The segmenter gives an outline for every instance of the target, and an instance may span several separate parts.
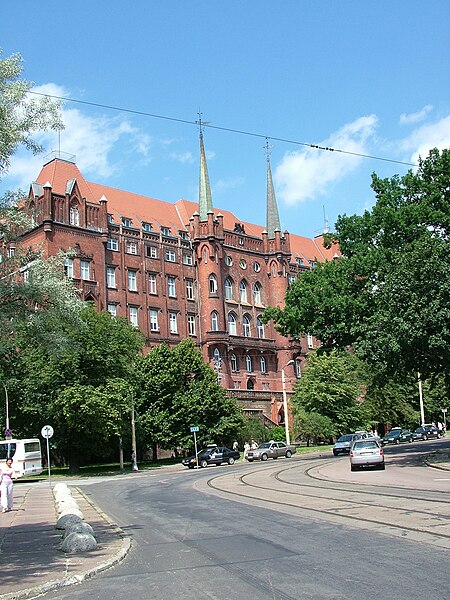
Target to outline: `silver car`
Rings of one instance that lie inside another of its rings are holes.
[[[383,470],[385,469],[384,454],[380,443],[376,439],[371,438],[367,439],[358,439],[353,442],[350,449],[350,461],[351,471],[355,471],[361,468],[372,466]]]

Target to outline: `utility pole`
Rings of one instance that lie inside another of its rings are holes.
[[[131,418],[132,448],[132,472],[138,472],[137,457],[136,443],[135,426],[135,420],[134,399],[132,402],[131,414]]]

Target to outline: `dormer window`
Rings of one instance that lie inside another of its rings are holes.
[[[147,232],[151,232],[152,230],[152,225],[149,223],[142,223],[142,227],[143,231]]]
[[[122,217],[122,222],[123,226],[128,227],[132,227],[132,220],[128,218]]]
[[[188,233],[185,231],[181,231],[180,229],[179,234],[180,238],[184,240],[188,240],[189,238]]]
[[[170,228],[162,226],[161,228],[161,232],[163,236],[169,236],[171,235],[170,230]]]
[[[110,214],[108,214],[107,217],[107,221],[109,224],[113,224],[114,222],[113,216]]]
[[[70,224],[75,226],[79,226],[79,214],[78,207],[76,206],[70,206],[69,215],[69,220]]]

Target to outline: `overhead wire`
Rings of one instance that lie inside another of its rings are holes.
[[[350,151],[342,149],[285,138],[222,126],[214,125],[207,122],[201,122],[202,127],[232,133],[265,139],[325,151],[349,155],[357,157],[392,163],[413,167],[418,166],[414,163],[408,162],[372,155]],[[199,121],[196,121],[163,115],[156,114],[138,110],[120,107],[96,102],[92,102],[68,97],[29,90],[28,93],[31,94],[98,108],[106,109],[141,116],[192,125],[199,125]]]

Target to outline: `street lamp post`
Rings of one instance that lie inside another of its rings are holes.
[[[3,384],[3,385],[5,392],[6,410],[6,430],[9,430],[9,404],[7,388],[5,384]]]
[[[285,368],[295,362],[291,360],[281,369],[282,381],[283,404],[284,412],[285,428],[286,442],[288,446],[290,444],[289,421],[288,409],[287,400],[286,386],[285,373]]]
[[[424,408],[423,398],[422,383],[421,374],[422,373],[418,372],[418,377],[419,397],[420,406],[421,420],[421,426],[423,427],[425,423]]]
[[[447,426],[446,416],[448,409],[449,408],[444,408],[446,409],[441,409],[442,413],[443,413],[444,423],[444,429],[446,432]]]

